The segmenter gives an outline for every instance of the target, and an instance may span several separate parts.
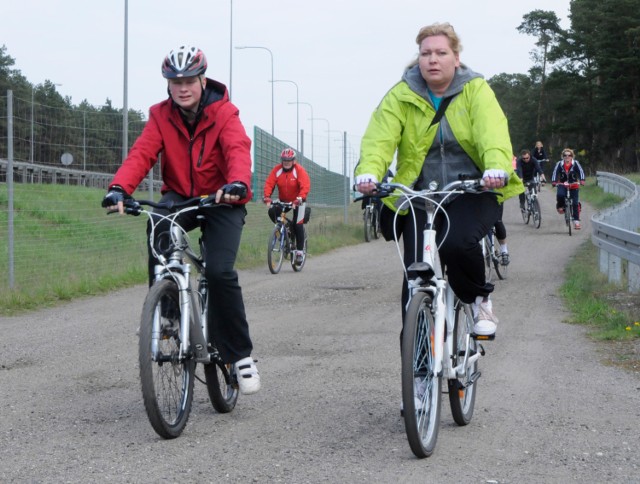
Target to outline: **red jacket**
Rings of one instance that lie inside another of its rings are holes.
[[[277,184],[279,199],[284,202],[293,202],[298,196],[306,200],[308,194],[310,190],[310,179],[308,174],[304,168],[298,163],[294,163],[293,168],[288,172],[283,169],[282,164],[276,165],[270,173],[265,182],[264,193],[264,197],[270,197]]]
[[[248,197],[236,203],[246,203],[251,200],[251,143],[239,118],[239,111],[229,100],[226,87],[219,82],[207,79],[201,116],[192,138],[176,106],[170,98],[151,107],[149,113],[149,119],[125,160],[115,175],[111,185],[120,185],[128,194],[132,194],[156,162],[160,152],[163,184],[161,192],[173,191],[185,197],[191,197],[213,194],[225,184],[237,181],[243,182],[248,187]]]

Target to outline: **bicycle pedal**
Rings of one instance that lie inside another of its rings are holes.
[[[479,341],[493,341],[495,338],[495,333],[492,335],[478,335],[474,333],[471,333],[471,336],[474,340]]]

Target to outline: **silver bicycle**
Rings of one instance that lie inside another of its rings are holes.
[[[197,211],[204,207],[223,209],[228,206],[213,203],[211,198],[194,198],[178,203],[158,203],[142,200],[125,200],[125,213],[133,215],[147,214],[151,225],[150,244],[154,255],[159,261],[154,270],[154,281],[144,302],[139,329],[139,367],[142,392],[145,408],[152,427],[163,438],[171,439],[179,436],[187,423],[192,406],[194,382],[196,378],[196,364],[201,363],[204,369],[205,381],[213,407],[220,413],[232,412],[238,397],[238,386],[233,365],[224,362],[208,332],[207,317],[209,294],[207,281],[204,276],[205,264],[205,246],[199,238],[199,254],[192,248],[188,235],[177,221],[180,215],[190,211]],[[158,229],[159,222],[169,223],[168,239],[161,244],[155,244],[161,235]],[[163,217],[142,207],[147,206],[168,210],[170,214]],[[195,269],[197,279],[192,281],[192,264]],[[205,222],[203,215],[198,217],[202,228]],[[161,251],[156,245],[164,246]]]
[[[410,447],[414,454],[421,458],[428,457],[434,452],[440,424],[443,379],[446,381],[453,420],[460,426],[468,425],[473,416],[478,378],[481,374],[478,368],[478,360],[486,353],[477,340],[487,340],[495,338],[473,334],[474,321],[471,305],[463,303],[453,292],[445,276],[440,262],[434,221],[437,214],[447,217],[443,204],[452,196],[459,193],[477,193],[481,188],[481,180],[460,180],[449,184],[439,191],[436,186],[426,190],[416,191],[399,183],[383,183],[378,185],[379,192],[384,196],[392,193],[400,196],[402,201],[400,209],[408,209],[410,215],[415,216],[412,199],[426,204],[427,215],[423,231],[424,237],[422,261],[412,263],[405,271],[409,292],[404,321],[401,352],[403,413],[406,432]],[[399,257],[403,259],[398,237],[394,234]]]

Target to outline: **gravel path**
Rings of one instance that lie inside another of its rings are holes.
[[[466,428],[454,425],[445,396],[443,401],[442,424],[436,451],[430,459],[416,460],[409,448],[400,416],[399,295],[401,272],[394,245],[380,241],[346,248],[321,256],[310,256],[302,273],[294,273],[288,265],[275,277],[265,267],[240,273],[263,385],[261,393],[241,398],[232,414],[218,415],[209,404],[206,388],[197,381],[192,415],[181,438],[162,441],[150,427],[142,403],[137,371],[137,322],[145,293],[143,286],[16,317],[0,318],[0,482],[292,482],[434,482],[562,483],[569,482],[640,482],[640,378],[604,363],[606,352],[586,338],[584,329],[562,322],[567,314],[556,294],[566,264],[577,247],[590,236],[589,207],[585,207],[582,230],[569,237],[560,216],[555,213],[550,187],[541,193],[544,219],[539,230],[523,225],[515,200],[508,201],[505,211],[512,260],[508,281],[498,283],[493,306],[501,321],[497,340],[486,344],[474,418]]]

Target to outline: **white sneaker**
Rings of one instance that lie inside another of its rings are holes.
[[[295,261],[297,264],[301,264],[304,260],[304,252],[301,250],[296,250],[295,257]]]
[[[475,324],[474,325],[474,334],[481,336],[491,336],[495,334],[497,327],[498,320],[492,311],[492,301],[487,296],[486,300],[482,296],[478,296],[472,305]]]
[[[252,357],[246,357],[235,363],[236,372],[239,388],[241,393],[246,395],[253,394],[259,391],[261,387],[260,376],[254,361]]]

